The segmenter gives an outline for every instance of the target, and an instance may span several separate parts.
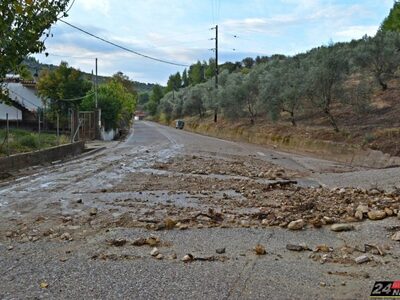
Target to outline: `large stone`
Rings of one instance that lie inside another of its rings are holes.
[[[154,247],[156,248],[153,248],[151,252],[150,251],[151,256],[155,257],[159,255],[160,254],[158,248]]]
[[[355,262],[358,264],[360,264],[370,261],[370,259],[367,255],[364,255],[360,256],[356,258],[355,257]]]
[[[354,213],[356,214],[354,215],[356,219],[361,220],[363,220],[363,212],[362,212],[358,210]]]
[[[291,230],[301,230],[305,225],[305,223],[303,219],[298,219],[300,220],[293,221],[288,224],[288,229]]]
[[[362,213],[368,213],[369,210],[368,205],[362,205],[362,204],[358,206],[356,210],[356,211],[360,211]]]
[[[400,231],[396,232],[392,237],[392,240],[396,241],[400,241]]]
[[[368,213],[368,218],[372,220],[381,220],[385,218],[386,216],[386,212],[381,210],[373,210],[369,212]]]
[[[331,226],[331,230],[336,232],[349,231],[353,230],[354,228],[354,226],[350,224],[334,224]]]

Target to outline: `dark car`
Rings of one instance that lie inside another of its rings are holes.
[[[176,123],[176,129],[183,129],[185,124],[183,120],[177,120]]]

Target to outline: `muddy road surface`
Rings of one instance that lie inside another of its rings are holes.
[[[53,165],[25,170],[0,183],[0,299],[296,299],[368,299],[375,280],[400,280],[399,169],[369,170],[304,156],[280,152],[268,148],[205,137],[147,122],[137,122],[127,140],[92,155]]]

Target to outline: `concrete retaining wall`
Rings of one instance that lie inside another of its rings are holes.
[[[219,138],[252,143],[257,144],[277,147],[278,149],[306,154],[311,154],[317,157],[340,162],[355,166],[375,168],[384,168],[400,166],[400,157],[393,157],[380,151],[373,150],[368,148],[364,149],[359,146],[314,139],[294,136],[290,135],[284,136],[280,136],[243,129],[234,129],[219,127],[207,124],[199,124],[186,122],[185,129],[194,132]]]
[[[8,157],[4,157],[0,158],[0,173],[3,172],[19,170],[27,167],[55,161],[64,159],[73,156],[80,154],[84,151],[85,142],[81,141],[81,142],[54,147],[43,150],[32,152],[20,154],[12,155]]]

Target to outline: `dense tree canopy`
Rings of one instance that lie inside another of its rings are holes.
[[[393,7],[390,12],[388,17],[386,18],[382,24],[381,29],[384,31],[395,31],[400,32],[400,3],[399,1],[395,1]]]
[[[27,0],[23,1],[17,0],[0,0],[0,82],[8,72],[14,71],[20,64],[28,54],[40,52],[45,49],[44,40],[50,34],[46,32],[62,13],[66,10],[69,0],[39,1]]]
[[[368,110],[369,102],[374,88],[389,89],[391,80],[399,75],[400,51],[397,50],[400,43],[400,33],[380,31],[375,37],[366,37],[346,43],[339,43],[316,48],[292,57],[281,55],[265,56],[254,59],[246,58],[241,62],[221,64],[218,90],[214,86],[214,78],[203,74],[201,70],[206,70],[212,64],[198,62],[190,67],[188,74],[190,85],[183,84],[181,89],[173,94],[167,93],[150,109],[153,115],[164,114],[164,119],[179,118],[185,115],[201,117],[220,111],[224,117],[230,119],[247,118],[251,124],[256,123],[258,118],[276,121],[285,116],[293,126],[297,125],[297,116],[300,111],[306,110],[314,114],[321,114],[336,132],[340,128],[334,108],[338,105],[348,105],[357,112],[364,113]]]

